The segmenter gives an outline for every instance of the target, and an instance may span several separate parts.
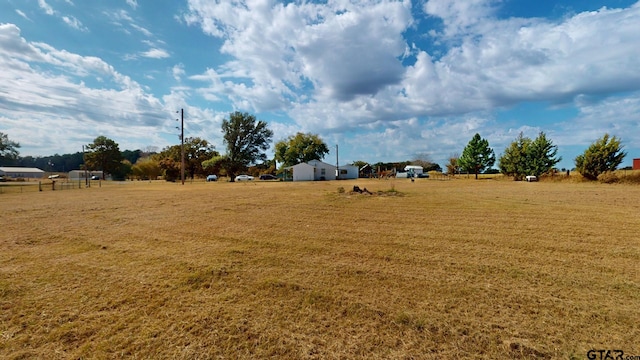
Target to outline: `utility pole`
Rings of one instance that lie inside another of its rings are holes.
[[[181,181],[182,185],[184,185],[185,177],[185,161],[184,140],[184,109],[181,109]]]
[[[88,177],[87,172],[87,168],[85,152],[85,147],[84,145],[82,146],[83,158],[85,174],[85,187],[88,187],[89,185]]]
[[[340,176],[339,162],[338,153],[338,144],[336,144],[336,179],[339,180]]]
[[[184,142],[184,109],[181,109],[181,133],[180,137],[181,141],[181,184],[184,185],[185,177],[185,163]]]

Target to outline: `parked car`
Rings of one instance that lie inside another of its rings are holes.
[[[528,175],[530,176],[526,176],[525,178],[527,182],[533,182],[538,181],[537,177],[533,175]]]
[[[274,175],[270,174],[263,174],[258,178],[261,180],[278,180],[278,177]]]
[[[235,181],[250,181],[255,179],[253,178],[255,177],[244,174],[243,175],[239,175],[235,177]]]
[[[91,176],[91,180],[100,180],[100,177],[95,175],[93,176]]]
[[[206,181],[209,182],[213,181],[217,181],[218,177],[215,175],[211,174],[206,177]]]

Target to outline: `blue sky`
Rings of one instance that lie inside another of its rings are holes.
[[[252,113],[270,124],[276,142],[298,132],[318,133],[333,151],[324,159],[333,163],[335,144],[339,145],[341,164],[353,161],[405,161],[425,154],[444,167],[449,156],[460,152],[476,132],[487,139],[498,156],[521,132],[534,139],[541,130],[559,147],[560,167],[573,168],[573,159],[604,133],[620,137],[628,154],[623,166],[640,155],[640,1],[606,0],[537,1],[507,0],[348,1],[302,2],[199,0],[0,0],[0,131],[21,144],[21,155],[43,156],[76,152],[102,134],[117,142],[122,150],[159,149],[179,143],[175,111],[185,110],[185,136],[205,138],[224,153],[220,124],[234,110]]]

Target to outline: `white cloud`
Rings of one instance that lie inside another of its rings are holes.
[[[153,34],[148,30],[147,29],[132,22],[131,21],[130,26],[133,28],[144,34],[146,36],[151,37]]]
[[[580,113],[573,121],[562,124],[560,140],[562,144],[571,145],[587,145],[601,137],[606,132],[613,136],[619,137],[627,144],[640,144],[640,98],[640,90],[623,96],[616,96],[603,99],[590,99],[585,96],[578,97],[575,103]]]
[[[474,26],[484,21],[488,18],[492,17],[500,0],[468,0],[462,1],[440,0],[428,0],[423,6],[423,10],[427,15],[438,17],[443,20],[445,27],[445,34],[448,36],[454,36],[470,32]]]
[[[22,11],[18,9],[15,9],[16,13],[25,19],[31,21],[31,19]]]
[[[184,65],[182,64],[177,64],[179,65],[175,65],[172,69],[172,73],[175,80],[179,82],[181,81],[181,77],[185,75]]]
[[[55,12],[52,7],[48,4],[47,4],[45,0],[38,0],[38,4],[41,9],[48,15],[54,15],[55,13]]]
[[[636,25],[640,20],[640,7],[625,9],[605,9],[579,14],[556,23],[539,19],[496,19],[494,15],[498,0],[474,0],[462,3],[439,0],[430,0],[423,6],[426,14],[443,18],[450,47],[440,58],[435,58],[417,47],[415,64],[407,67],[401,65],[399,58],[405,55],[407,46],[402,33],[413,23],[409,3],[382,1],[372,5],[346,2],[319,4],[273,4],[265,2],[249,2],[243,8],[226,1],[214,4],[201,0],[190,0],[186,22],[201,25],[203,32],[225,39],[221,51],[235,58],[215,71],[219,76],[229,78],[208,91],[211,97],[227,96],[237,107],[258,111],[280,109],[288,111],[301,124],[335,129],[370,123],[377,120],[391,120],[422,116],[447,116],[512,105],[526,100],[569,101],[578,94],[637,89],[640,83],[640,74],[635,70],[640,64],[640,48],[634,45],[640,40]]]
[[[228,82],[225,88],[238,106],[260,111],[286,108],[293,101],[304,101],[306,95],[298,94],[308,92],[324,99],[350,100],[359,95],[373,95],[388,85],[401,81],[403,71],[399,58],[405,53],[406,45],[401,34],[411,23],[410,2],[384,1],[374,4],[331,3],[324,5],[305,3],[273,4],[266,2],[248,2],[246,7],[235,6],[233,2],[223,1],[215,4],[200,0],[190,0],[189,5],[190,12],[184,17],[187,23],[201,25],[203,32],[226,39],[220,51],[237,59],[227,63],[218,70],[221,75],[246,79],[238,83]]]
[[[165,123],[167,115],[161,102],[153,96],[145,92],[141,86],[130,78],[115,71],[113,67],[97,57],[87,57],[67,52],[42,43],[30,43],[20,36],[20,28],[11,24],[0,24],[0,46],[2,53],[0,67],[7,70],[0,72],[0,93],[7,95],[0,97],[0,105],[4,117],[0,119],[4,127],[11,127],[12,138],[25,146],[36,149],[46,143],[47,148],[59,151],[77,152],[76,147],[89,142],[98,135],[103,135],[116,139],[122,135],[122,128],[127,127],[127,143],[123,143],[124,148],[135,148],[144,146],[159,140],[160,130],[173,124]],[[84,78],[105,79],[99,89],[85,85]],[[72,141],[73,133],[84,134],[76,143]]]
[[[79,20],[72,16],[63,16],[62,18],[65,23],[71,27],[81,31],[87,31],[89,30],[85,27],[83,25]]]
[[[405,83],[406,101],[419,108],[421,101],[425,105],[423,109],[427,114],[457,113],[510,105],[526,100],[560,101],[566,102],[579,95],[634,90],[640,87],[640,74],[635,70],[640,63],[640,48],[634,46],[640,39],[636,24],[640,21],[640,7],[622,10],[608,9],[578,14],[559,23],[514,19],[491,22],[483,25],[484,32],[460,39],[461,44],[450,49],[444,56],[437,60],[431,59],[425,52],[419,53],[417,63],[408,70]]]
[[[135,10],[136,8],[137,10],[138,5],[137,0],[126,0],[126,3]]]
[[[169,53],[166,51],[167,50],[154,48],[142,53],[141,56],[149,58],[159,59],[166,58],[170,57]]]

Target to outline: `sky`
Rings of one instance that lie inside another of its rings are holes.
[[[628,166],[640,153],[640,2],[621,0],[463,0],[390,1],[336,0],[323,1],[215,0],[0,0],[0,130],[21,145],[20,156],[45,156],[78,152],[100,135],[118,142],[120,150],[159,150],[179,143],[180,110],[184,110],[184,137],[201,137],[225,153],[220,123],[234,111],[247,112],[268,123],[274,133],[273,144],[299,132],[318,134],[331,150],[324,161],[343,164],[359,160],[374,163],[428,158],[444,167],[452,155],[460,154],[476,132],[489,141],[498,158],[520,132],[533,139],[542,131],[558,146],[559,168],[574,168],[574,158],[605,133],[620,138],[628,154],[622,166]]]

